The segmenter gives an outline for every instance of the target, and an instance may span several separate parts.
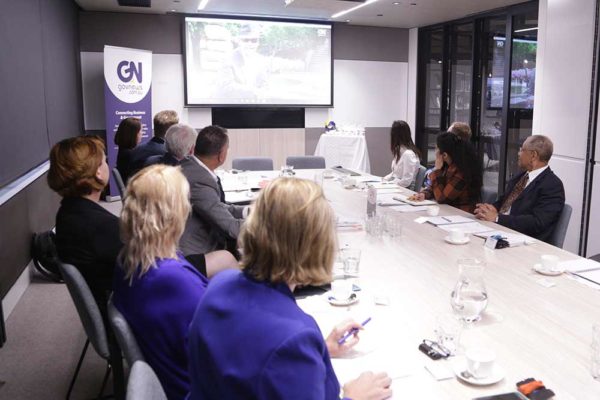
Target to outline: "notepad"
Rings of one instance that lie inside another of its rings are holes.
[[[401,194],[398,194],[393,197],[394,199],[408,204],[421,206],[426,205],[433,205],[438,204],[434,201],[430,200],[426,200],[418,201],[408,200],[409,196]]]
[[[476,222],[472,219],[459,215],[451,215],[449,216],[441,216],[429,217],[427,222],[437,226],[442,225],[454,224],[469,223]]]
[[[457,230],[461,231],[466,234],[475,234],[488,231],[490,230],[490,228],[480,223],[476,222],[472,222],[468,223],[452,224],[441,225],[437,226],[441,229],[447,231],[453,230]]]

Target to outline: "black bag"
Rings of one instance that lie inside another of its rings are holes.
[[[47,279],[54,282],[62,283],[63,281],[59,268],[59,260],[55,243],[55,234],[52,230],[40,233],[34,233],[32,240],[32,245],[31,252],[34,265],[39,272]]]

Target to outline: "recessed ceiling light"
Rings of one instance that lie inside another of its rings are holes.
[[[376,2],[380,0],[368,0],[356,6],[350,8],[346,10],[336,13],[330,17],[334,19],[340,17],[351,12]]]
[[[402,3],[398,2],[393,2],[393,5],[399,5]]]
[[[208,3],[209,0],[201,0],[198,6],[197,10],[201,11],[202,10],[205,8]]]
[[[348,23],[352,21],[348,19],[344,21]]]
[[[176,10],[175,9],[171,9],[171,12],[176,12]]]

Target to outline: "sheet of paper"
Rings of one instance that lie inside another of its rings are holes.
[[[600,269],[600,263],[595,261],[583,258],[577,258],[577,259],[560,262],[559,266],[566,271],[574,272],[578,272],[592,270],[596,270]]]
[[[584,279],[595,283],[599,285],[600,285],[600,270],[590,270],[592,271],[578,272],[577,271],[576,275]]]
[[[532,244],[536,242],[536,239],[534,239],[525,235],[498,230],[491,230],[474,234],[477,236],[486,239],[491,236],[500,236],[508,241],[511,247],[515,247],[521,245],[528,244]]]
[[[430,207],[426,206],[414,206],[406,204],[400,204],[402,205],[397,205],[388,207],[389,209],[401,212],[413,212],[426,211]]]
[[[466,234],[474,234],[482,232],[490,231],[490,228],[478,222],[471,222],[469,223],[439,225],[438,227],[443,230],[448,231],[455,229],[459,230]]]
[[[344,383],[357,378],[361,373],[369,371],[380,372],[386,372],[392,380],[410,376],[412,373],[412,366],[403,362],[404,357],[401,354],[396,357],[391,357],[389,352],[381,351],[375,351],[365,355],[353,358],[333,358],[331,361],[337,377],[339,381]]]
[[[451,215],[449,216],[437,216],[428,218],[428,222],[436,226],[441,225],[455,224],[466,223],[477,222],[473,219],[459,215]]]

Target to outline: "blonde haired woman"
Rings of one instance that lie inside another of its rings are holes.
[[[115,270],[113,302],[128,321],[147,361],[156,372],[169,399],[184,399],[189,390],[189,378],[187,366],[187,330],[197,305],[207,286],[208,280],[177,251],[177,244],[183,232],[186,220],[190,212],[189,185],[179,168],[162,165],[155,165],[141,171],[132,177],[128,185],[128,195],[124,203],[120,221],[121,235],[124,246],[119,256],[120,264]],[[223,254],[233,259],[228,252],[215,252],[205,256],[209,271],[216,260],[221,261]]]
[[[213,279],[198,307],[189,331],[191,388],[189,399],[339,399],[340,385],[332,368],[330,357],[343,354],[358,341],[356,335],[341,346],[337,341],[350,330],[361,326],[352,320],[341,324],[324,340],[316,321],[297,306],[292,293],[296,286],[330,282],[336,246],[334,215],[326,200],[320,187],[311,181],[291,178],[281,178],[274,181],[261,192],[249,217],[243,226],[239,242],[243,249],[242,266],[244,271],[224,271]],[[344,397],[356,400],[367,399],[378,400],[391,396],[390,379],[384,374],[366,373],[344,386]]]

